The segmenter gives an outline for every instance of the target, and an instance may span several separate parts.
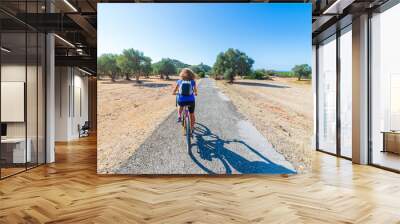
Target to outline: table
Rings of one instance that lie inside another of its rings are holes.
[[[3,158],[5,158],[7,162],[13,163],[16,164],[22,163],[31,162],[31,143],[32,143],[30,138],[24,139],[26,138],[4,138],[6,139],[1,139],[2,151],[1,153]],[[25,146],[26,142],[28,143],[25,152]]]
[[[390,152],[398,154],[400,154],[400,131],[384,131],[380,133],[383,133],[383,148],[382,152]]]

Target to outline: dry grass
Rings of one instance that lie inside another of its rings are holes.
[[[175,97],[171,95],[173,87],[177,77],[172,77],[172,80],[167,81],[155,78],[143,79],[143,83],[138,84],[134,81],[128,81],[122,80],[115,82],[108,80],[98,80],[98,173],[112,173],[137,149],[154,130],[175,108]]]
[[[276,150],[282,153],[295,167],[299,172],[303,172],[311,168],[312,152],[311,142],[313,126],[313,112],[312,89],[309,81],[298,81],[294,78],[274,78],[274,80],[236,80],[234,84],[228,84],[222,80],[217,82],[218,87],[231,98],[233,102],[240,112],[246,116],[267,139],[272,143]]]

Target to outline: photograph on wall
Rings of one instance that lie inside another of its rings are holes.
[[[293,174],[306,172],[311,169],[313,136],[313,94],[311,80],[312,49],[311,44],[311,4],[219,3],[190,4],[122,3],[118,4],[100,3],[98,7],[98,62],[98,132],[97,173],[105,174]]]

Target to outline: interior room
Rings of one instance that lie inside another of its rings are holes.
[[[62,27],[59,23],[59,16],[51,16],[47,18],[48,24],[43,23],[45,15],[62,15],[58,12],[77,12],[76,8],[64,3],[56,1],[34,1],[2,1],[0,5],[1,30],[0,34],[1,52],[0,62],[1,68],[1,128],[2,142],[0,146],[0,179],[5,178],[55,160],[54,149],[55,142],[66,142],[76,140],[96,133],[96,107],[95,100],[96,93],[95,62],[91,61],[90,54],[96,54],[90,46],[97,43],[81,34],[86,31],[67,16]],[[80,5],[80,10],[87,10],[89,19],[94,7],[86,2]],[[82,19],[74,14],[73,19],[77,20]],[[50,38],[48,32],[57,32]],[[87,23],[85,28],[90,29]]]

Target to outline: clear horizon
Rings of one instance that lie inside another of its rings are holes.
[[[186,3],[167,4],[157,3],[98,3],[98,56],[105,53],[111,53],[120,54],[123,49],[132,48],[142,51],[147,56],[151,57],[153,63],[165,58],[176,59],[191,65],[203,63],[212,66],[214,63],[218,53],[225,51],[229,48],[239,49],[255,60],[253,68],[257,69],[261,68],[287,71],[297,64],[311,64],[311,4],[305,3],[292,4],[280,3]]]

